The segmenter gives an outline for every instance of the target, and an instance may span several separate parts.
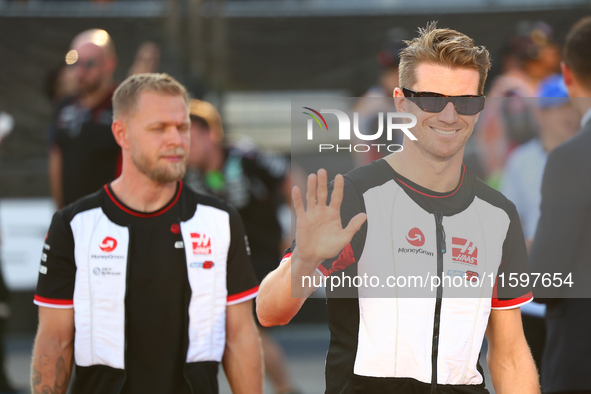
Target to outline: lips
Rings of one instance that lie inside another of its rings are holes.
[[[457,133],[459,129],[448,130],[444,130],[430,126],[431,129],[438,133],[442,135],[453,135]]]
[[[171,162],[178,162],[182,161],[184,157],[182,156],[175,155],[173,156],[161,156],[166,160],[167,160]]]

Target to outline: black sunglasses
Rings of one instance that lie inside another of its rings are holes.
[[[437,113],[442,111],[450,101],[453,105],[457,113],[461,115],[475,115],[484,109],[485,101],[485,97],[481,95],[473,95],[451,96],[430,92],[418,92],[405,88],[401,88],[405,97],[410,99],[421,109],[426,112]]]

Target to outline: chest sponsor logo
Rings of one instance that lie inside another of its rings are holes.
[[[473,265],[477,265],[477,259],[478,249],[474,243],[468,240],[461,238],[456,237],[452,237],[452,261],[460,263]]]
[[[406,236],[406,240],[412,245],[416,247],[420,247],[424,245],[425,241],[425,237],[421,230],[415,227],[410,230]]]
[[[189,267],[192,268],[198,268],[209,269],[213,268],[215,264],[214,263],[213,261],[206,261],[204,262],[194,262],[190,263]]]
[[[211,254],[211,241],[210,237],[205,234],[197,233],[191,233],[192,246],[193,254]]]
[[[101,244],[100,243],[99,247],[103,252],[109,253],[116,249],[117,245],[117,240],[109,236],[108,236],[106,237],[105,237]]]
[[[474,281],[478,280],[479,276],[478,272],[467,270],[469,271],[453,270],[448,270],[446,275],[454,277],[456,276],[463,277],[470,281]]]

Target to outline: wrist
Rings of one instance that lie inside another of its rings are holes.
[[[295,274],[308,275],[314,272],[323,260],[324,259],[306,258],[302,258],[296,245],[293,251],[291,256],[292,264],[292,271],[293,269]]]

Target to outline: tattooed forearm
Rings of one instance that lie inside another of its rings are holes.
[[[32,380],[31,378],[33,394],[65,394],[67,390],[70,377],[70,373],[67,368],[64,358],[60,356],[57,361],[55,367],[55,371],[50,371],[49,375],[54,376],[53,388],[46,384],[42,385],[43,377],[41,372],[33,364],[32,369]],[[37,387],[43,385],[41,388]]]

